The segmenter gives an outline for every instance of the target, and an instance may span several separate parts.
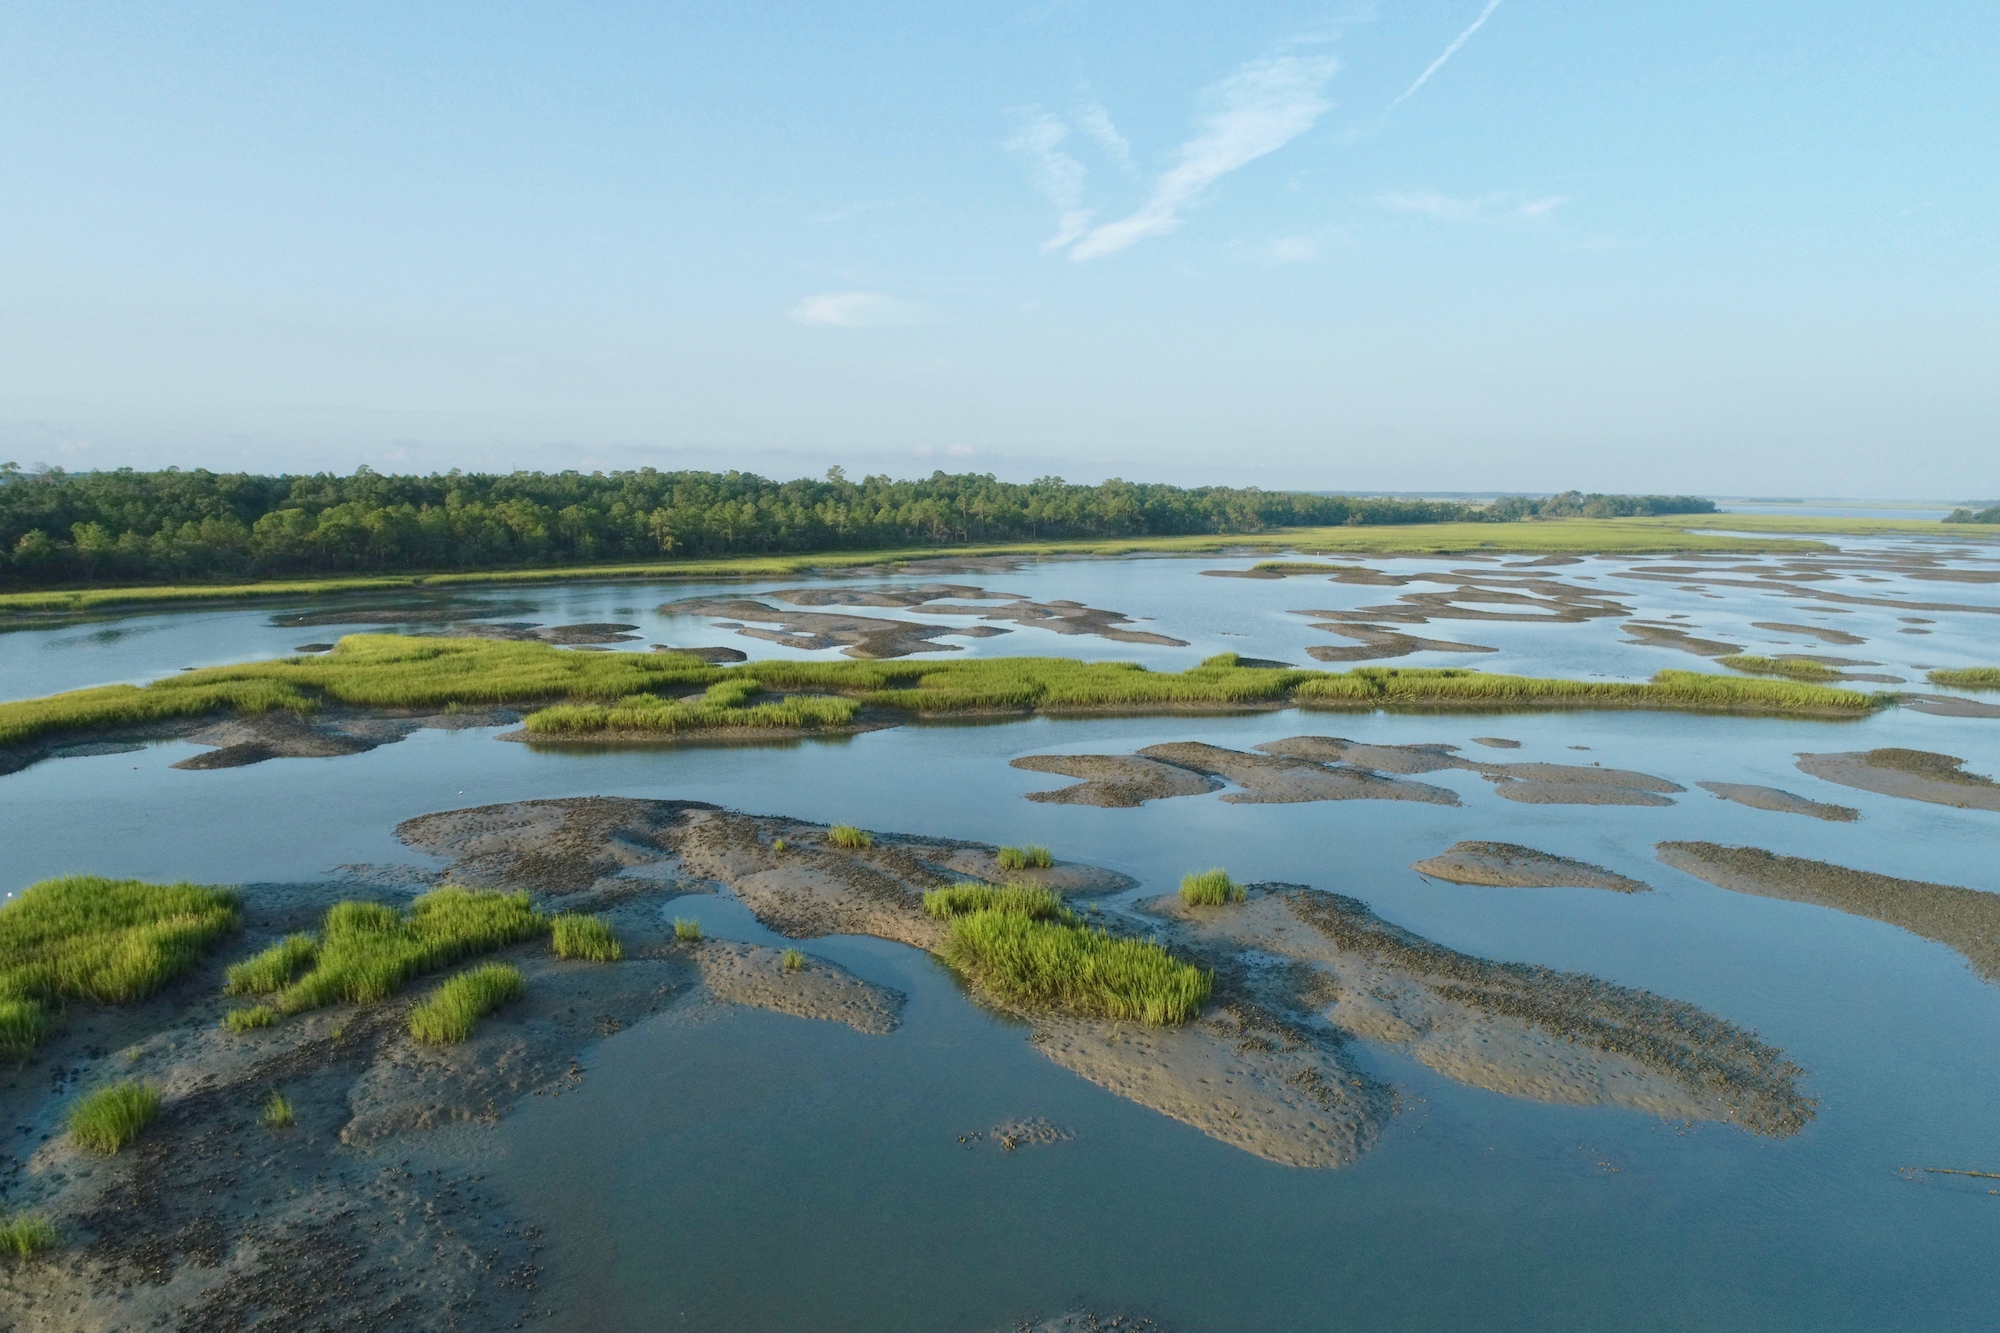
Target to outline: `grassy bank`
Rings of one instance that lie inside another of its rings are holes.
[[[1404,555],[1472,553],[1519,554],[1593,553],[1624,554],[1803,552],[1828,549],[1823,542],[1769,534],[1939,532],[1939,524],[1912,520],[1812,520],[1704,514],[1677,518],[1579,519],[1276,529],[1260,533],[923,547],[776,556],[750,556],[443,573],[47,590],[0,595],[0,613],[79,613],[106,608],[310,597],[359,592],[404,592],[484,585],[627,579],[673,580],[778,577],[940,557],[1190,555],[1230,551]]]
[[[1179,1024],[1193,1019],[1213,990],[1212,974],[1178,960],[1151,942],[1119,938],[1062,920],[1041,919],[1003,907],[992,907],[953,917],[942,955],[988,993],[1003,1001],[1038,1009],[1156,1024]]]
[[[216,942],[239,924],[237,899],[231,891],[190,884],[160,885],[87,876],[69,876],[37,883],[0,909],[0,1053],[23,1058],[38,1045],[51,1020],[50,1008],[69,1000],[114,1004],[141,1000],[193,967]]]
[[[1932,684],[1945,687],[1979,690],[2000,690],[2000,667],[1975,667],[1973,668],[1941,669],[1930,671],[1926,679]]]
[[[379,708],[552,704],[527,718],[528,732],[547,739],[724,728],[806,730],[837,728],[853,721],[859,707],[930,716],[991,712],[1065,713],[1288,706],[1327,708],[1627,708],[1861,717],[1893,698],[1804,683],[1668,670],[1648,682],[1576,681],[1487,674],[1467,669],[1361,668],[1344,672],[1243,667],[1228,653],[1183,672],[1156,672],[1134,664],[1033,657],[980,658],[946,662],[770,661],[720,668],[681,654],[576,653],[541,644],[354,634],[327,654],[183,672],[143,687],[110,686],[0,705],[0,745],[176,718],[288,708],[304,712],[328,703]]]

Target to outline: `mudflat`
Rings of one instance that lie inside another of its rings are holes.
[[[1510,843],[1463,840],[1437,855],[1414,863],[1411,868],[1422,874],[1460,884],[1506,887],[1578,887],[1603,889],[1623,893],[1647,892],[1651,886],[1595,865]]]
[[[1861,790],[1966,809],[2000,810],[2000,786],[1989,777],[1963,771],[1963,758],[1907,748],[1880,748],[1868,751],[1821,754],[1807,753],[1799,755],[1796,766],[1812,776]]]

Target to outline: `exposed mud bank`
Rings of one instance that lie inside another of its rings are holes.
[[[1201,794],[1222,789],[1222,783],[1206,775],[1175,765],[1133,755],[1033,755],[1013,759],[1010,766],[1024,770],[1058,774],[1083,780],[1070,787],[1026,793],[1029,800],[1046,803],[1077,804],[1111,808],[1135,808],[1146,801]]]
[[[1721,799],[1768,811],[1797,814],[1834,822],[1851,822],[1859,818],[1859,811],[1851,807],[1814,801],[1780,789],[1761,785],[1718,782],[1699,782],[1698,786]]]
[[[2000,706],[1955,695],[1905,694],[1899,698],[1900,706],[1919,712],[1938,716],[1972,718],[2000,718]]]
[[[1987,981],[2000,983],[2000,895],[1967,888],[1901,879],[1808,859],[1779,855],[1753,847],[1733,847],[1705,842],[1662,842],[1656,849],[1661,862],[1732,891],[1823,906],[1890,924],[1955,950]]]
[[[1886,795],[1962,808],[2000,811],[2000,786],[1989,777],[1963,771],[1964,760],[1931,752],[1899,748],[1884,748],[1861,752],[1799,755],[1797,766],[1806,773],[1842,785]]]
[[[1630,893],[1650,891],[1647,884],[1588,863],[1509,843],[1471,841],[1458,843],[1438,855],[1412,864],[1419,873],[1459,884],[1504,887],[1583,887]]]
[[[993,592],[973,585],[935,584],[876,588],[814,588],[778,591],[770,595],[795,606],[860,605],[907,608],[929,615],[974,617],[987,622],[1004,621],[1067,635],[1089,635],[1115,641],[1185,648],[1186,641],[1134,627],[1134,622],[1121,612],[1093,608],[1065,598],[1040,603],[1019,594]],[[972,606],[957,604],[967,601],[999,602],[998,606]]]

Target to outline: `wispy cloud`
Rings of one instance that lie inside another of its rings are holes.
[[[1377,197],[1377,204],[1392,211],[1445,220],[1486,221],[1517,220],[1539,221],[1547,219],[1567,200],[1567,196],[1548,196],[1532,198],[1519,191],[1495,192],[1468,198],[1457,198],[1433,191],[1388,192]]]
[[[788,312],[790,318],[809,325],[857,329],[913,324],[927,322],[935,312],[928,306],[869,291],[843,291],[814,294],[803,298]]]
[[[1120,168],[1129,175],[1136,175],[1129,142],[1113,123],[1107,110],[1101,105],[1093,101],[1085,105],[1076,115],[1077,127],[1099,144]]]
[[[1478,31],[1501,4],[1503,0],[1489,0],[1475,20],[1450,43],[1443,53],[1432,62],[1402,94],[1389,104],[1388,110],[1392,110],[1413,95]]]
[[[1066,122],[1036,106],[1017,110],[1017,132],[1007,141],[1006,148],[1024,155],[1028,159],[1031,182],[1058,210],[1058,232],[1041,246],[1044,252],[1060,249],[1072,243],[1086,231],[1093,215],[1091,211],[1080,207],[1088,168],[1060,148],[1069,132]]]
[[[1278,240],[1269,245],[1264,251],[1265,259],[1274,264],[1289,264],[1309,261],[1317,258],[1320,252],[1317,242],[1305,237],[1292,237]]]
[[[1160,177],[1146,201],[1130,216],[1087,230],[1067,251],[1071,261],[1082,262],[1116,253],[1145,238],[1169,233],[1182,225],[1181,211],[1219,178],[1278,149],[1307,131],[1331,105],[1322,92],[1339,65],[1331,56],[1283,55],[1249,63],[1205,93],[1213,108],[1202,119],[1199,132],[1180,147],[1175,165]]]

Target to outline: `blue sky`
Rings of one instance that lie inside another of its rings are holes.
[[[952,470],[1335,488],[1555,488],[1950,497],[2000,493],[2000,7],[1987,3],[1629,6],[1533,0],[1312,4],[124,6],[13,2],[0,23],[0,457],[86,468],[740,467],[771,474]]]

